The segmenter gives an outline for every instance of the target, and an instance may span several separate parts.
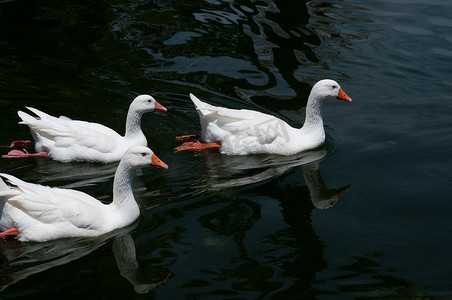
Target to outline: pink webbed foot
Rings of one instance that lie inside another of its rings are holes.
[[[200,138],[200,135],[185,135],[181,136],[176,136],[175,140],[176,139],[178,141],[186,140],[191,139],[196,139]]]
[[[17,150],[16,149],[12,150],[5,155],[2,155],[2,158],[17,158],[36,157],[48,157],[48,153],[46,152],[29,153],[26,149],[21,150]]]
[[[0,233],[0,238],[6,238],[4,239],[10,238],[14,238],[18,236],[19,234],[18,228],[12,227]]]
[[[34,142],[27,140],[19,140],[17,141],[13,141],[10,146],[10,148],[17,148],[32,147],[34,146]]]
[[[181,145],[177,147],[175,147],[175,152],[183,151],[188,150],[198,150],[209,149],[213,149],[217,148],[217,149],[221,147],[221,142],[209,143],[205,144],[198,142],[200,141],[196,141],[194,142],[186,142]]]

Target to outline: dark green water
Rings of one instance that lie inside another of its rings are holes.
[[[52,114],[102,123],[122,133],[128,104],[137,94],[150,93],[169,111],[144,115],[142,125],[152,149],[170,166],[168,170],[144,169],[135,179],[135,194],[143,213],[135,225],[96,239],[78,239],[36,244],[0,241],[0,299],[70,295],[83,298],[230,299],[317,299],[452,297],[450,253],[452,249],[451,231],[452,103],[450,74],[452,67],[452,4],[447,0],[327,1],[110,1],[17,1],[0,1],[0,145],[8,145],[12,140],[30,137],[27,127],[18,124],[17,110],[32,106]],[[214,154],[173,153],[174,136],[200,132],[199,121],[188,96],[190,92],[213,104],[236,108],[247,108],[275,114],[295,126],[301,126],[310,86],[322,78],[336,79],[354,102],[329,102],[323,109],[328,140],[323,150],[295,157],[262,156],[230,157]],[[106,202],[111,201],[112,178],[116,165],[74,163],[66,164],[40,159],[0,160],[0,170],[30,182],[82,190]],[[331,197],[340,187],[352,186],[338,201]],[[163,285],[155,284],[170,276]]]

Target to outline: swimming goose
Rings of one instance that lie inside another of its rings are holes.
[[[139,216],[139,207],[135,200],[132,189],[132,182],[136,169],[150,165],[168,168],[150,149],[144,146],[134,146],[125,153],[118,166],[114,177],[113,188],[113,201],[109,204],[104,204],[87,194],[76,190],[56,188],[25,182],[11,175],[0,173],[0,229],[4,231],[0,234],[0,238],[16,237],[21,241],[29,241],[40,242],[62,238],[77,237],[89,237],[98,236],[116,229],[132,224]],[[5,178],[13,186],[8,186],[1,178]]]
[[[87,161],[107,163],[117,161],[119,161],[128,148],[132,146],[139,145],[146,146],[147,142],[146,138],[141,129],[141,118],[144,112],[159,111],[166,111],[166,108],[161,105],[151,95],[140,95],[133,100],[129,107],[126,122],[126,127],[125,136],[122,136],[113,130],[103,125],[96,123],[75,120],[62,116],[58,118],[52,116],[32,107],[26,107],[40,118],[35,118],[24,112],[18,110],[18,115],[23,120],[19,123],[28,125],[35,142],[35,149],[37,153],[28,153],[27,151],[13,150],[7,155],[2,156],[6,158],[40,156],[48,156],[53,159],[61,162],[78,161]],[[22,148],[34,144],[29,141],[17,141],[12,143],[11,147],[17,147]]]
[[[201,140],[208,144],[203,144],[198,141],[194,142],[187,142],[175,148],[176,152],[184,150],[196,150],[208,148],[218,148],[222,154],[235,155],[258,154],[272,154],[289,155],[316,148],[324,143],[325,135],[321,113],[321,107],[324,101],[331,98],[335,98],[350,102],[352,101],[334,80],[325,79],[316,83],[312,89],[307,102],[305,122],[301,129],[292,127],[282,120],[274,116],[255,111],[243,109],[239,110],[214,106],[203,102],[192,94],[189,95],[195,106],[199,116],[202,129]],[[199,137],[195,135],[177,137],[179,140],[188,138]]]

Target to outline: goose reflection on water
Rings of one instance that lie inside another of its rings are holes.
[[[161,280],[157,282],[149,283],[141,282],[138,276],[140,267],[136,258],[136,250],[134,242],[132,237],[129,233],[119,237],[114,238],[112,249],[115,257],[116,263],[120,271],[122,276],[128,280],[133,286],[135,291],[140,294],[146,293],[164,283],[165,283],[172,273],[168,271],[165,277]]]
[[[206,181],[203,186],[198,186],[199,189],[215,190],[219,190],[232,187],[238,187],[261,182],[271,179],[286,172],[295,167],[300,166],[302,170],[304,179],[310,193],[312,204],[319,209],[325,209],[334,205],[344,193],[350,189],[350,185],[346,185],[338,188],[328,188],[323,179],[320,170],[320,163],[328,153],[327,146],[318,149],[304,152],[290,156],[261,155],[247,156],[223,156],[210,152],[205,152],[206,155],[215,156],[215,159],[206,159],[208,173]]]
[[[62,239],[39,243],[0,240],[0,247],[3,256],[0,260],[1,269],[0,274],[0,293],[8,287],[32,275],[43,272],[51,268],[64,265],[81,258],[99,249],[113,239],[112,248],[116,263],[121,275],[129,281],[133,286],[135,291],[140,294],[146,293],[164,283],[170,277],[171,273],[167,271],[163,278],[156,282],[144,282],[140,281],[139,276],[140,267],[137,260],[135,244],[130,232],[136,228],[137,222],[127,227],[122,228],[99,237],[93,238],[80,238]]]
[[[118,164],[114,163],[105,164],[77,162],[63,163],[45,158],[40,158],[36,159],[26,159],[26,161],[14,160],[8,161],[2,170],[3,172],[11,174],[18,177],[27,182],[31,182],[43,185],[56,186],[69,189],[85,189],[96,185],[100,183],[112,181]],[[137,174],[140,174],[141,170],[137,170]]]

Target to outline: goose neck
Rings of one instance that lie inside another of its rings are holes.
[[[130,205],[131,202],[136,203],[133,195],[132,186],[135,169],[130,166],[127,162],[121,161],[119,164],[114,177],[113,188],[113,202],[118,206],[126,205],[126,204]]]
[[[321,113],[321,99],[314,95],[310,95],[308,101],[306,108],[306,112],[305,121],[303,127],[307,129],[310,128],[322,128],[323,130],[323,121]]]
[[[127,116],[126,122],[126,126],[125,137],[128,138],[132,138],[137,135],[141,135],[143,134],[141,130],[141,122],[142,114],[131,109],[129,109]]]

